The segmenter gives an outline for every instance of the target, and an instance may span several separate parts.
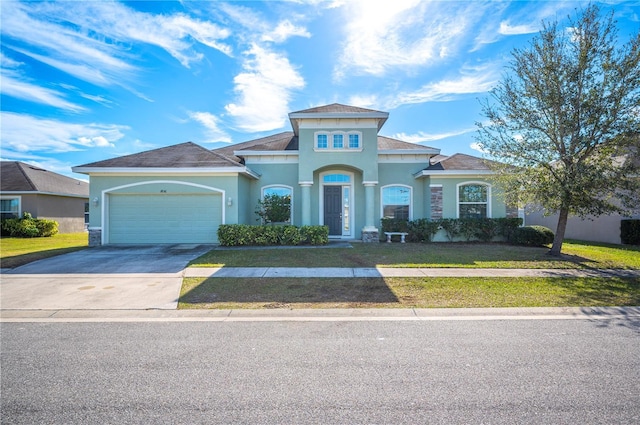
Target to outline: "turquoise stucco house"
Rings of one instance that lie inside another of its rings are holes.
[[[413,219],[422,218],[493,217],[517,216],[517,209],[507,207],[496,188],[488,179],[492,173],[484,160],[463,154],[443,156],[438,149],[400,141],[379,134],[389,115],[385,112],[338,104],[332,104],[290,113],[291,131],[217,149],[210,150],[190,142],[74,167],[72,171],[90,175],[90,213],[89,244],[217,243],[217,227],[221,224],[257,224],[256,207],[259,199],[268,193],[289,194],[292,200],[291,223],[295,225],[328,225],[331,238],[352,240],[377,241],[381,217]]]

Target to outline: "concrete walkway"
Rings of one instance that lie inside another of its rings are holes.
[[[388,277],[560,277],[564,278],[571,277],[640,277],[640,270],[604,269],[506,269],[484,268],[299,268],[277,267],[259,267],[237,268],[233,267],[211,268],[202,268],[190,267],[184,270],[184,277],[243,278],[337,278],[365,278]]]

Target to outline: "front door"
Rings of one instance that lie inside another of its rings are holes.
[[[324,224],[329,227],[329,236],[342,236],[342,190],[342,186],[324,186]]]

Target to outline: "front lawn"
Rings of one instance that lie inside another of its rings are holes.
[[[59,234],[50,237],[28,238],[20,238],[4,237],[0,238],[0,266],[3,268],[13,268],[38,260],[86,248],[88,245],[88,237],[86,232],[81,233]]]
[[[432,243],[428,244],[410,243],[376,244],[352,243],[353,248],[292,248],[274,249],[262,248],[240,249],[215,249],[193,261],[190,265],[196,267],[395,267],[450,267],[483,268],[622,268],[640,269],[640,246],[607,245],[568,240],[563,246],[563,257],[554,258],[547,255],[548,248],[528,247],[499,244],[461,243]]]
[[[185,278],[179,304],[179,309],[249,309],[282,308],[296,309],[307,308],[479,308],[498,307],[640,306],[640,279],[610,278],[488,278],[354,278],[348,279],[318,278]]]

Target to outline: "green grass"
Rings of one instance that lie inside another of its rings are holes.
[[[38,260],[82,249],[88,247],[88,237],[86,232],[81,233],[61,234],[57,234],[51,237],[33,238],[18,238],[4,237],[0,238],[0,266],[3,268],[13,268]]]
[[[353,243],[353,248],[326,248],[242,249],[215,249],[193,261],[190,265],[197,267],[270,267],[276,265],[282,267],[436,267],[497,268],[615,268],[640,269],[640,247],[596,244],[577,241],[566,241],[563,247],[563,256],[556,258],[547,255],[548,248],[514,246],[505,244],[453,243],[412,244],[386,243],[375,244]]]
[[[188,309],[340,308],[448,308],[497,307],[640,306],[640,279],[608,278],[604,279],[596,278],[358,278],[346,279],[324,278],[265,278],[186,278],[184,282],[178,308]]]

